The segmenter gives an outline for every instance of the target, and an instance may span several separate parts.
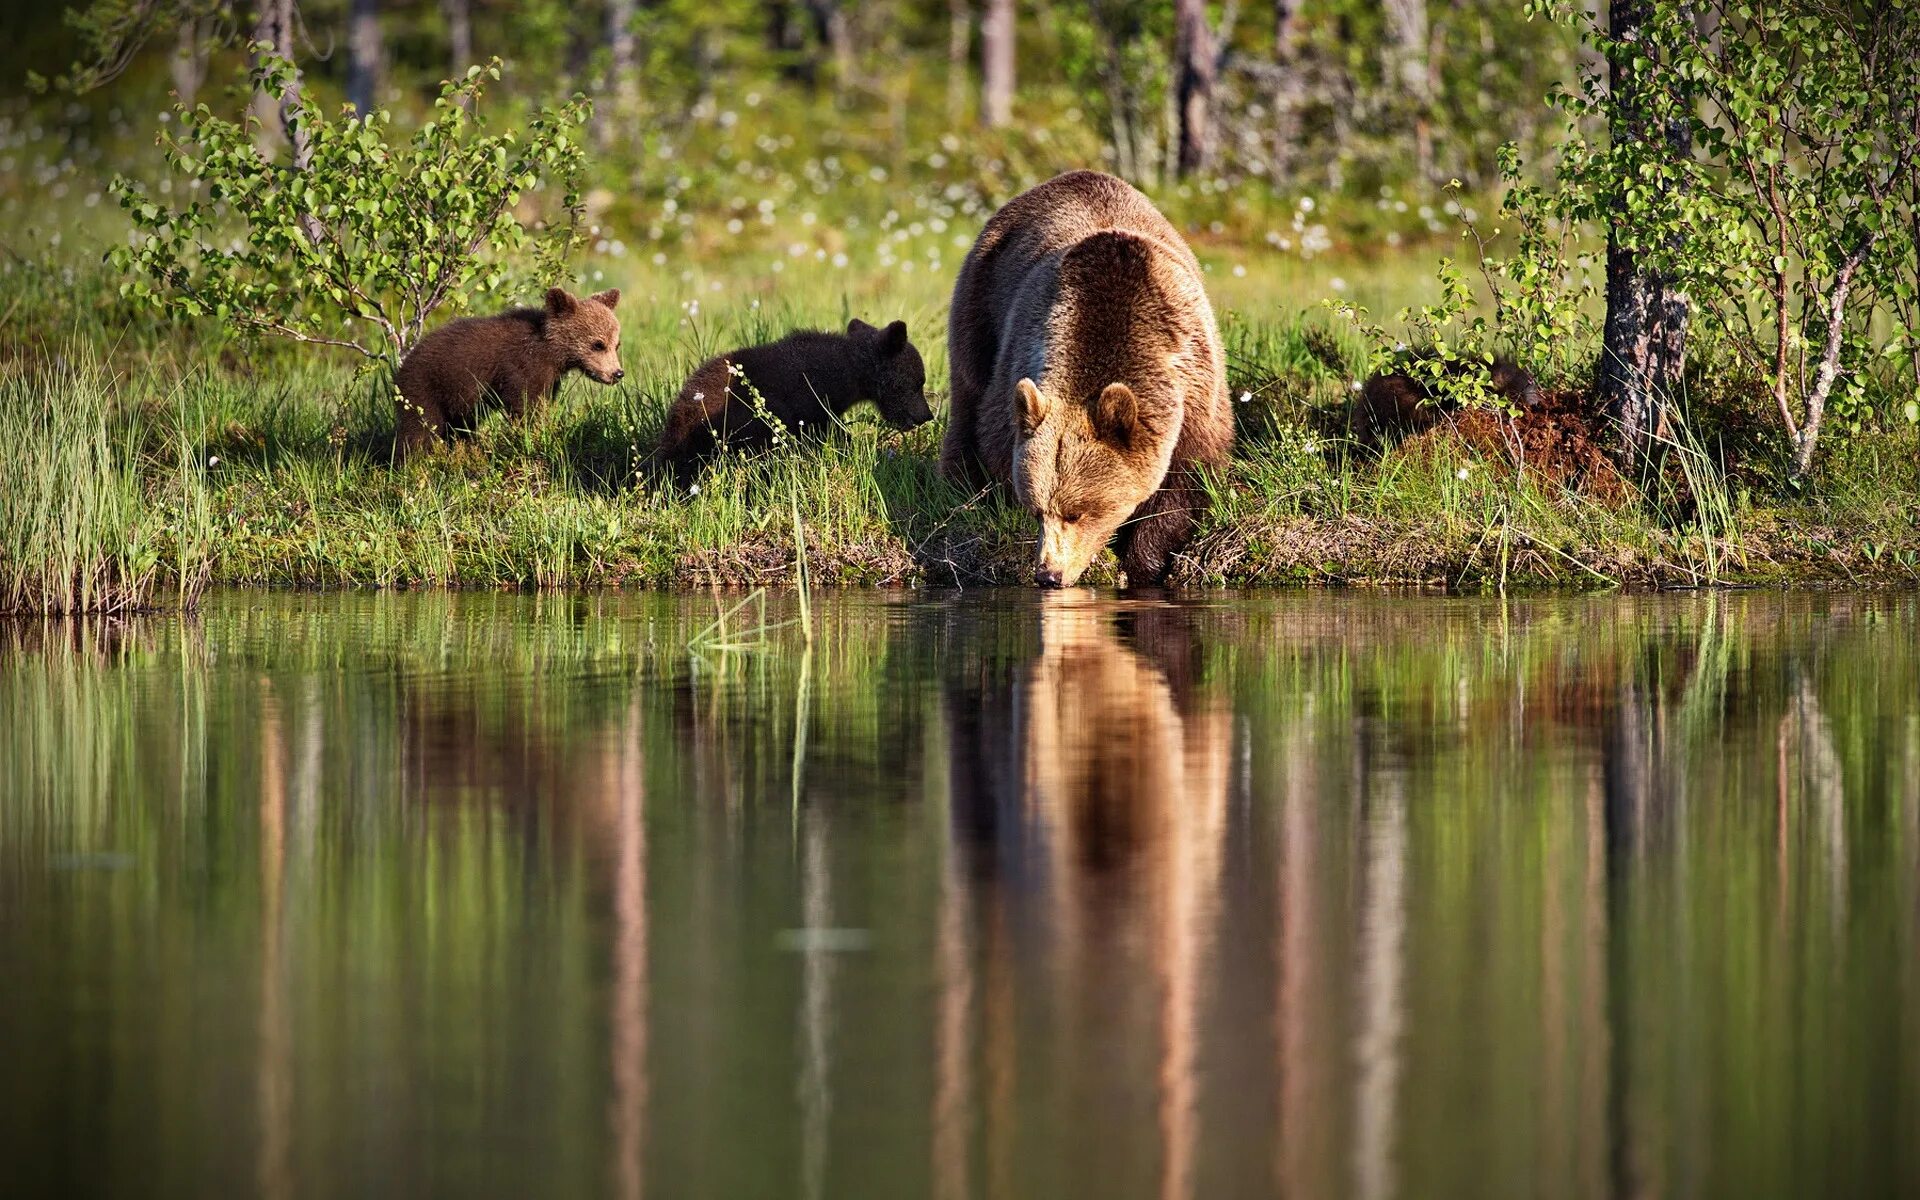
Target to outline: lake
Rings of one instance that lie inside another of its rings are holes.
[[[1920,1194],[1920,603],[1911,592],[1491,598],[1271,592],[1149,599],[1107,593],[962,592],[816,595],[806,640],[792,597],[676,596],[214,594],[193,617],[0,625],[0,1183],[5,1195],[1228,1196],[1881,1196]]]

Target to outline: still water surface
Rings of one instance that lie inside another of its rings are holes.
[[[1914,595],[1714,595],[1486,600],[1264,593],[1178,601],[977,593],[824,598],[810,650],[795,627],[694,637],[716,614],[711,597],[215,596],[197,617],[0,629],[0,1194],[335,1195],[1469,1197],[1915,1195],[1920,1186],[1920,602]]]

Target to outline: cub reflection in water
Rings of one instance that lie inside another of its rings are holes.
[[[1060,1165],[1093,1194],[1136,1186],[1142,1172],[1158,1171],[1161,1196],[1190,1195],[1200,1107],[1200,1022],[1216,939],[1230,779],[1232,716],[1225,698],[1202,682],[1191,615],[1175,605],[1120,607],[1069,592],[1040,596],[1038,651],[1024,661],[982,665],[946,688],[955,848],[969,870],[958,872],[948,897],[966,914],[946,927],[968,929],[980,942],[943,956],[945,972],[983,970],[979,1038],[986,1048],[986,1096],[979,1098],[990,1172],[1021,1125],[1006,1107],[1028,1086],[1059,1098],[1061,1119],[1077,1120],[1085,1104],[1127,1106],[1144,1090],[1154,1095],[1159,1145],[1088,1147],[1087,1159]],[[965,999],[976,991],[971,981],[946,979],[943,994]],[[941,1026],[948,1037],[975,1018],[948,1014]],[[965,1080],[943,1080],[943,1091],[968,1090]],[[1138,1049],[1114,1056],[1114,1044]]]

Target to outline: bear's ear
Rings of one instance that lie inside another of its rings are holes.
[[[621,296],[620,290],[616,288],[603,291],[594,295],[591,299],[611,310],[616,308]]]
[[[1131,449],[1142,432],[1138,403],[1134,394],[1124,383],[1115,382],[1106,386],[1092,405],[1091,418],[1096,435],[1103,441],[1120,449]]]
[[[882,332],[881,350],[884,355],[892,356],[899,353],[906,347],[908,340],[908,330],[905,322],[901,320],[894,320]]]
[[[577,306],[578,300],[563,288],[555,287],[546,292],[545,303],[546,311],[553,316],[563,316],[574,311]]]
[[[859,337],[877,332],[873,326],[858,318],[854,318],[849,321],[846,331],[849,336]]]
[[[1022,433],[1031,437],[1044,421],[1048,412],[1048,402],[1030,378],[1023,378],[1016,385],[1017,413]]]

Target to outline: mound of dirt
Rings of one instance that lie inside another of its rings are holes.
[[[1435,428],[1410,441],[1432,443],[1442,438],[1458,441],[1489,461],[1503,464],[1612,508],[1626,502],[1632,494],[1631,486],[1622,478],[1604,449],[1608,435],[1607,419],[1587,396],[1576,390],[1542,391],[1536,404],[1511,415],[1484,410],[1450,412]]]

